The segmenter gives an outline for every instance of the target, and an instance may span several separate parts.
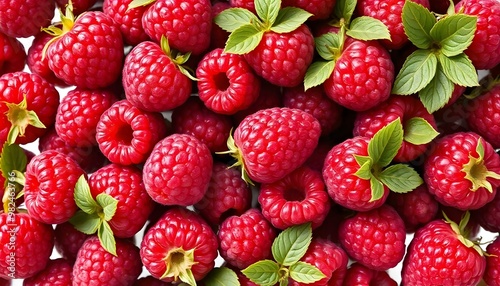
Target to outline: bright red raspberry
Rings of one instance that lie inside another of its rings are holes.
[[[335,203],[352,210],[361,211],[367,211],[381,206],[386,200],[390,190],[384,184],[384,194],[380,199],[372,201],[372,192],[371,185],[369,180],[362,179],[355,175],[360,166],[355,159],[355,155],[368,156],[368,144],[370,139],[367,137],[356,136],[356,137],[348,139],[336,145],[329,151],[325,160],[322,173],[328,193]]]
[[[139,248],[130,241],[120,239],[116,239],[116,256],[110,253],[103,248],[97,236],[90,236],[84,243],[78,252],[73,268],[73,285],[91,285],[95,283],[95,285],[130,285],[138,278],[142,271],[142,267],[140,257]]]
[[[217,226],[228,217],[234,215],[241,215],[251,207],[252,197],[252,191],[250,187],[241,177],[240,172],[235,169],[231,168],[225,163],[214,161],[212,174],[207,191],[202,199],[193,206],[197,210],[205,220],[213,226]]]
[[[207,107],[217,113],[230,115],[247,108],[256,100],[260,92],[260,80],[254,73],[242,55],[228,53],[224,53],[222,48],[218,48],[205,54],[201,61],[200,61],[196,70],[197,84],[200,99],[204,102]]]
[[[165,214],[146,232],[142,241],[140,251],[142,263],[154,278],[161,279],[166,282],[179,281],[179,278],[189,277],[190,281],[199,281],[204,277],[214,268],[218,244],[217,237],[208,224],[197,214],[183,207],[173,207],[165,212]]]
[[[500,122],[497,120],[500,116],[500,82],[496,83],[491,88],[484,91],[477,97],[468,102],[466,109],[467,113],[466,119],[470,130],[475,132],[485,138],[495,148],[500,148]]]
[[[15,38],[20,37],[25,38],[36,35],[42,27],[49,25],[55,13],[55,2],[51,0],[29,0],[25,1],[7,0],[0,0],[0,32]]]
[[[208,147],[212,153],[227,150],[227,139],[233,126],[231,118],[227,115],[219,114],[207,108],[199,98],[195,96],[191,96],[184,104],[174,109],[171,116],[172,120],[173,131],[176,133],[193,135]]]
[[[298,109],[280,108],[271,108],[258,111],[248,116],[239,124],[234,133],[234,142],[227,143],[233,156],[238,159],[237,165],[241,165],[243,174],[247,174],[250,179],[262,183],[272,183],[282,178],[302,165],[312,153],[317,145],[321,132],[320,124],[313,116],[306,112]]]
[[[57,224],[55,227],[55,238],[54,245],[55,249],[61,256],[63,258],[69,261],[73,264],[76,259],[79,250],[85,241],[90,235],[85,234],[76,229],[70,222],[66,222],[61,224]]]
[[[272,183],[265,183],[261,185],[258,197],[258,201],[261,207],[262,214],[274,227],[282,230],[292,226],[312,222],[312,228],[315,228],[322,224],[330,208],[330,199],[326,190],[321,173],[304,166],[298,168],[283,178]]]
[[[337,0],[316,0],[312,1],[308,0],[282,0],[282,7],[292,6],[293,7],[297,7],[302,9],[314,15],[307,19],[313,21],[320,20],[324,20],[329,18],[333,13],[333,9]]]
[[[184,53],[192,52],[195,55],[200,55],[209,47],[212,22],[211,9],[211,2],[208,0],[156,0],[144,13],[142,19],[142,24],[146,33],[155,41],[159,42],[163,35],[167,37],[171,47]]]
[[[73,12],[75,15],[79,15],[82,13],[91,9],[97,1],[98,0],[71,0],[71,3],[73,7]],[[67,6],[69,4],[69,0],[55,0],[57,5],[59,9],[64,10]]]
[[[243,269],[256,262],[265,259],[271,258],[271,246],[276,236],[276,231],[268,221],[264,217],[259,210],[255,208],[251,208],[239,216],[231,216],[222,222],[219,228],[218,235],[219,241],[219,249],[221,257],[228,263],[239,269]]]
[[[78,178],[85,173],[78,164],[68,156],[53,150],[49,150],[41,153],[34,157],[26,167],[24,193],[25,204],[29,214],[35,219],[48,224],[59,224],[67,221],[77,212],[77,207],[74,198],[74,189]]]
[[[27,55],[21,42],[17,39],[6,35],[0,32],[0,76],[4,74],[13,72],[22,71],[26,62]]]
[[[44,285],[65,286],[72,285],[72,273],[73,267],[72,263],[67,260],[63,258],[58,258],[49,261],[44,269],[36,274],[36,275],[26,279],[23,282],[23,286],[37,286]]]
[[[260,94],[254,102],[247,108],[243,110],[239,111],[232,115],[233,121],[236,127],[245,117],[254,113],[262,109],[277,107],[283,107],[282,100],[282,92],[281,87],[271,84],[265,81],[261,81],[261,89]]]
[[[68,86],[62,79],[58,78],[55,74],[50,68],[48,62],[48,58],[43,56],[43,50],[45,46],[55,36],[45,33],[38,33],[34,38],[32,43],[28,50],[26,61],[27,66],[32,73],[37,74],[43,78],[50,83],[57,86],[63,87]]]
[[[484,206],[478,209],[471,212],[472,217],[478,222],[481,227],[488,231],[493,232],[500,232],[500,191],[497,190],[496,194],[493,200],[488,203]]]
[[[192,205],[201,200],[207,190],[212,172],[213,162],[212,156],[210,151],[206,145],[191,135],[183,134],[173,134],[158,142],[145,163],[143,169],[143,180],[146,190],[155,202],[166,205],[178,205],[187,206]]]
[[[42,223],[34,219],[25,212],[4,212],[0,214],[0,242],[2,246],[0,254],[0,277],[4,279],[23,279],[33,276],[38,272],[44,269],[50,259],[54,243],[54,232],[52,226],[47,224]],[[15,242],[10,242],[13,236],[15,237]],[[15,254],[14,259],[11,253]]]
[[[96,140],[102,153],[113,163],[125,165],[139,164],[145,162],[147,158],[153,149],[155,144],[167,134],[167,128],[163,116],[159,113],[142,111],[127,100],[121,100],[116,102],[108,109],[103,113],[96,127]]]
[[[326,136],[340,126],[342,119],[342,107],[327,97],[322,87],[314,87],[304,91],[303,85],[291,88],[285,88],[283,92],[283,105],[284,107],[301,109],[313,115],[318,121],[321,127],[321,135]]]
[[[262,39],[257,47],[250,52],[244,55],[245,58],[248,63],[260,77],[273,84],[284,87],[291,87],[296,86],[302,83],[308,67],[312,61],[314,53],[314,39],[312,34],[307,25],[303,24],[292,32],[279,34],[271,31],[265,32]]]
[[[128,9],[129,4],[134,0],[105,0],[103,3],[103,12],[113,18],[113,19],[118,25],[123,37],[125,43],[134,46],[144,41],[149,40],[149,36],[145,32],[142,26],[142,17],[144,13],[147,8],[145,6],[137,7],[133,9]]]
[[[397,282],[392,279],[387,272],[383,271],[378,271],[368,268],[360,263],[354,262],[349,268],[346,273],[343,283],[344,286],[359,285],[368,285],[391,286],[398,286]]]
[[[161,112],[171,110],[179,106],[185,102],[191,94],[192,88],[191,80],[187,76],[181,72],[179,65],[170,53],[165,48],[154,42],[144,41],[134,47],[130,53],[126,56],[123,71],[123,76],[122,81],[127,99],[136,106],[146,111],[155,112]]]
[[[349,109],[356,111],[364,111],[376,106],[389,98],[394,78],[394,65],[387,50],[376,41],[362,41],[354,40],[347,42],[342,54],[337,60],[332,74],[323,84],[325,91],[328,96],[339,104]]]
[[[425,162],[423,178],[427,184],[429,192],[434,195],[437,201],[443,204],[463,210],[468,210],[477,209],[483,206],[494,198],[497,189],[500,184],[499,176],[500,172],[500,157],[488,142],[475,133],[471,132],[460,132],[444,136],[436,142],[428,156]]]
[[[486,253],[489,255],[486,255],[486,269],[483,278],[486,285],[491,286],[500,286],[500,238],[498,237],[486,247]]]

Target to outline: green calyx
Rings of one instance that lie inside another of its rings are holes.
[[[5,114],[11,125],[7,138],[7,142],[12,145],[16,140],[18,136],[24,136],[26,128],[30,125],[39,128],[46,128],[44,124],[40,120],[35,112],[31,110],[28,110],[26,95],[24,95],[23,99],[20,103],[16,104],[14,103],[4,102],[8,109]]]
[[[176,282],[180,280],[185,283],[192,286],[197,286],[196,281],[193,274],[191,270],[192,266],[196,264],[194,256],[194,249],[189,250],[185,250],[181,248],[174,248],[169,250],[163,260],[164,260],[166,267],[165,273],[160,278],[160,280],[166,278],[172,278]]]
[[[191,74],[195,73],[189,68],[183,65],[189,60],[191,53],[182,54],[179,52],[171,49],[169,44],[168,39],[165,35],[162,35],[160,42],[160,46],[162,50],[170,59],[177,67],[181,73],[188,77],[190,79],[194,81],[195,81],[199,80]]]
[[[42,51],[42,59],[44,59],[48,48],[51,44],[68,32],[72,29],[77,18],[75,18],[73,11],[73,5],[71,0],[70,0],[66,6],[65,13],[60,10],[59,11],[61,21],[50,26],[46,28],[42,28],[41,31],[45,32],[54,37],[46,43]]]
[[[489,171],[485,165],[484,158],[484,146],[481,137],[477,143],[476,152],[478,156],[469,155],[469,161],[465,164],[463,166],[462,170],[465,174],[465,178],[470,181],[472,185],[470,190],[473,192],[477,191],[480,188],[486,188],[490,193],[494,192],[492,186],[488,179],[500,179],[500,174],[490,171]]]
[[[147,6],[155,2],[157,0],[134,0],[130,2],[128,6],[127,11],[135,8]]]
[[[453,221],[443,212],[444,219],[450,226],[457,236],[457,239],[468,248],[472,248],[475,250],[482,256],[484,255],[484,252],[479,245],[479,241],[473,241],[468,238],[469,236],[468,232],[466,228],[468,223],[470,219],[470,215],[469,211],[466,211],[458,224]]]
[[[227,146],[229,150],[227,151],[220,152],[216,152],[216,154],[228,154],[232,156],[237,161],[233,164],[228,168],[239,167],[241,168],[242,177],[241,177],[247,184],[254,185],[245,168],[244,159],[239,149],[236,145],[234,139],[232,135],[232,129],[227,140]]]

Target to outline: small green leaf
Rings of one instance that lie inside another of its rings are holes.
[[[261,260],[249,266],[241,271],[248,279],[257,284],[263,286],[270,286],[274,285],[278,282],[279,278],[279,265],[275,262],[271,260]]]
[[[6,179],[5,182],[6,184],[12,176],[8,174],[15,170],[22,172],[26,171],[27,159],[26,155],[23,150],[19,145],[15,144],[8,144],[6,141],[3,145],[2,150],[0,156],[0,165],[2,176]]]
[[[405,33],[410,41],[418,48],[423,49],[429,49],[433,42],[430,32],[432,28],[436,23],[436,18],[428,9],[421,5],[417,3],[410,1],[405,1],[402,12],[402,20],[404,28]]]
[[[254,3],[255,9],[257,14],[264,23],[269,23],[267,24],[272,25],[275,21],[278,15],[281,5],[281,0],[255,0]]]
[[[371,17],[365,16],[361,16],[352,20],[350,27],[347,31],[346,34],[351,37],[356,39],[365,41],[374,40],[385,39],[390,40],[391,38],[389,31],[386,25],[381,21],[377,19]]]
[[[85,234],[90,235],[94,234],[98,229],[100,225],[102,220],[101,219],[98,215],[97,213],[88,214],[81,210],[79,210],[70,218],[69,222],[74,226],[74,228],[81,232]]]
[[[101,221],[101,223],[98,229],[98,237],[101,244],[104,249],[115,256],[117,256],[116,251],[116,244],[112,229],[107,221]]]
[[[381,172],[379,176],[380,181],[385,185],[392,191],[398,193],[406,193],[411,191],[419,186],[423,183],[423,180],[415,170],[409,166],[404,164],[397,164],[388,167]]]
[[[192,271],[192,269],[186,269],[185,271],[181,271],[179,274],[179,279],[183,282],[191,286],[195,286],[197,285],[196,280]]]
[[[77,205],[80,209],[86,213],[91,214],[95,213],[101,209],[97,202],[93,198],[87,181],[84,175],[81,175],[78,180],[75,186],[74,193],[74,198]]]
[[[476,28],[477,17],[463,14],[456,14],[452,15],[449,15],[438,21],[431,30],[430,33],[431,37],[439,44],[441,53],[448,57],[456,56],[466,50],[469,45],[471,44]]]
[[[212,269],[202,281],[203,285],[218,286],[239,286],[240,284],[238,278],[238,277],[234,271],[226,267],[219,267],[221,268],[216,268]]]
[[[310,284],[319,281],[327,276],[321,272],[318,268],[310,264],[305,262],[300,261],[290,266],[290,277],[294,280],[300,283]]]
[[[335,55],[334,50],[339,50],[340,48],[340,40],[339,35],[331,32],[329,32],[315,38],[315,46],[318,53],[322,58],[328,61],[335,60]]]
[[[430,123],[421,117],[413,117],[406,121],[404,125],[404,140],[412,144],[417,145],[426,144],[430,142],[440,134],[438,133]]]
[[[435,54],[428,50],[416,50],[406,59],[402,67],[395,80],[392,92],[394,94],[405,95],[409,95],[417,92],[424,88],[431,81],[435,74],[437,65],[437,58]]]
[[[435,75],[431,82],[424,88],[418,93],[420,99],[426,109],[429,113],[433,113],[443,107],[450,99],[453,93],[454,85],[446,76],[443,72],[440,64],[438,64]]]
[[[373,164],[371,158],[368,156],[364,156],[354,155],[355,158],[360,167],[356,172],[355,175],[360,178],[363,179],[368,180],[371,178],[372,174],[371,169]]]
[[[102,193],[96,196],[97,203],[102,207],[102,208],[104,215],[104,220],[107,221],[111,220],[111,219],[114,215],[117,209],[118,201],[118,200],[108,194]]]
[[[271,31],[279,34],[283,33],[287,33],[291,32],[295,30],[305,23],[307,19],[313,15],[306,11],[296,7],[285,7],[280,10],[276,19],[274,23],[271,27]]]
[[[475,86],[479,86],[478,74],[475,68],[468,57],[464,53],[451,57],[447,57],[443,54],[439,54],[438,57],[439,63],[441,64],[443,71],[447,78],[457,85],[470,87]]]
[[[310,222],[309,223],[299,225],[290,227],[281,232],[274,241],[272,245],[272,253],[275,260],[280,264],[285,266],[289,266],[293,264],[298,261],[304,255],[308,248],[312,238],[312,230]]]
[[[306,90],[312,87],[320,85],[330,77],[335,67],[335,61],[319,61],[311,64],[308,68],[305,75],[304,82],[304,89]]]
[[[214,19],[215,22],[219,27],[228,32],[232,32],[244,25],[256,23],[260,23],[260,21],[255,14],[246,9],[242,8],[229,8],[224,10],[217,15]]]
[[[128,6],[127,11],[131,9],[137,8],[139,7],[146,6],[156,1],[154,0],[134,0],[130,2]]]
[[[357,0],[341,0],[336,2],[334,9],[334,12],[335,16],[339,19],[344,19],[345,23],[349,24],[351,20],[351,18],[355,10],[355,8],[357,4]]]
[[[228,53],[239,54],[245,54],[250,52],[256,48],[259,44],[263,36],[264,32],[258,29],[255,25],[248,24],[242,26],[235,30],[230,34],[226,43],[224,52]]]
[[[379,130],[373,137],[370,141],[368,145],[368,153],[374,164],[380,167],[387,166],[393,160],[402,144],[403,138],[403,128],[399,117],[390,123]]]
[[[370,179],[371,195],[372,196],[369,202],[373,202],[378,200],[382,198],[384,195],[384,187],[383,183],[374,176],[373,175]]]

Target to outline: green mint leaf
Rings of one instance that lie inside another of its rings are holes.
[[[19,145],[15,144],[8,144],[6,141],[3,145],[2,150],[0,156],[0,166],[2,175],[5,179],[5,183],[7,184],[10,178],[14,177],[8,174],[15,170],[22,172],[26,171],[27,159],[26,155],[23,150]]]
[[[239,286],[240,284],[238,278],[238,277],[234,271],[226,267],[221,267],[219,268],[215,268],[210,271],[203,279],[202,281],[203,285],[220,286]]]
[[[284,230],[277,236],[272,245],[272,253],[275,260],[280,264],[285,266],[289,266],[300,260],[300,258],[304,255],[308,248],[312,238],[312,230],[310,222],[309,223],[299,225],[290,227]]]
[[[424,88],[418,93],[420,99],[426,109],[429,113],[433,113],[443,107],[450,99],[453,93],[454,85],[445,75],[440,64],[438,64],[435,75],[431,82]]]
[[[402,144],[403,138],[403,128],[399,117],[393,121],[379,130],[373,137],[370,141],[368,145],[368,151],[369,157],[373,160],[373,164],[382,167],[389,165],[397,153]]]
[[[356,172],[355,175],[360,178],[362,179],[369,180],[372,176],[372,174],[371,169],[373,165],[372,160],[369,156],[364,156],[356,155],[356,154],[352,156],[354,156],[356,160],[360,167]]]
[[[264,32],[258,29],[255,25],[248,24],[240,27],[234,31],[230,34],[226,43],[224,52],[228,53],[239,54],[245,54],[250,52],[256,48],[259,44],[263,36]]]
[[[266,23],[271,26],[275,21],[278,15],[281,5],[281,0],[255,0],[254,3],[255,9],[257,14],[264,23]]]
[[[415,170],[409,166],[405,164],[397,164],[388,167],[382,171],[379,175],[379,180],[385,185],[392,191],[398,193],[406,193],[411,191],[422,184],[423,180]]]
[[[340,48],[340,40],[339,35],[331,32],[329,32],[315,38],[315,46],[318,53],[322,58],[328,61],[335,60],[335,55],[334,50],[339,50]]]
[[[426,144],[430,142],[440,134],[438,133],[430,123],[421,117],[414,117],[407,120],[404,124],[404,140],[412,144],[417,145]]]
[[[346,24],[349,24],[354,13],[356,5],[357,5],[357,0],[341,0],[336,2],[334,9],[334,12],[335,16],[339,19],[343,18]]]
[[[374,176],[373,175],[370,179],[371,193],[371,198],[369,202],[373,202],[378,200],[382,198],[384,195],[384,187],[383,183]]]
[[[335,61],[320,61],[312,63],[308,68],[305,75],[304,82],[304,89],[306,90],[312,87],[320,85],[330,77],[335,67]]]
[[[443,54],[439,54],[438,57],[439,63],[441,64],[443,71],[447,78],[457,85],[464,86],[479,86],[478,74],[475,68],[472,64],[469,58],[463,53],[452,57],[448,57]]]
[[[389,31],[386,25],[381,21],[377,19],[370,17],[366,16],[362,16],[354,19],[352,21],[349,28],[346,33],[349,36],[356,39],[365,41],[374,40],[385,39],[390,40],[391,38]]]
[[[101,209],[97,202],[93,198],[87,181],[84,175],[81,175],[78,180],[75,186],[74,193],[74,197],[76,204],[80,209],[86,213],[91,214],[95,213]]]
[[[280,266],[275,262],[271,260],[261,260],[249,266],[241,271],[248,279],[255,283],[259,285],[266,286],[270,286],[274,285],[278,282],[279,278],[279,270]]]
[[[101,223],[98,229],[98,237],[102,247],[107,251],[115,256],[117,256],[116,249],[116,244],[112,229],[107,221],[102,221],[101,219]]]
[[[405,95],[409,95],[417,92],[424,88],[431,81],[435,74],[437,65],[437,57],[431,50],[416,50],[406,59],[402,67],[395,80],[392,91],[393,94]]]
[[[428,9],[421,5],[411,1],[405,1],[402,12],[402,20],[405,33],[410,41],[418,48],[423,49],[429,49],[433,42],[430,32],[432,28],[436,23],[436,18]]]
[[[107,221],[111,220],[111,219],[114,215],[117,209],[118,201],[118,200],[108,194],[102,193],[98,195],[97,194],[96,199],[97,203],[101,206],[104,214],[104,220]]]
[[[228,32],[232,32],[244,25],[248,25],[254,23],[260,23],[260,21],[255,14],[246,9],[242,8],[229,8],[224,10],[217,15],[214,19],[215,22],[219,27]]]
[[[453,15],[449,15],[438,21],[431,30],[430,33],[431,37],[439,44],[441,53],[448,57],[453,57],[465,51],[472,41],[476,28],[477,17],[463,14],[455,14]]]
[[[74,228],[81,232],[85,234],[90,235],[94,234],[98,229],[100,225],[102,220],[101,219],[98,215],[97,213],[88,214],[81,210],[79,210],[70,218],[69,222],[74,226]]]
[[[297,282],[301,283],[310,284],[319,281],[327,276],[321,272],[318,268],[310,264],[305,262],[300,261],[290,266],[290,277]]]
[[[279,34],[284,33],[288,33],[293,31],[300,27],[304,23],[305,23],[307,19],[313,15],[313,14],[299,8],[293,7],[285,7],[279,11],[278,15],[274,23],[271,27],[271,31]]]

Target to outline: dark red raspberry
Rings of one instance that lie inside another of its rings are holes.
[[[190,284],[203,278],[214,268],[218,244],[217,237],[208,224],[197,214],[185,208],[179,207],[174,207],[166,212],[146,233],[141,243],[141,259],[144,266],[155,278],[161,279],[166,282],[179,281],[180,277],[184,283],[186,277],[189,277]]]
[[[470,130],[475,132],[485,138],[485,140],[492,144],[494,148],[500,148],[500,122],[496,119],[500,117],[500,81],[490,88],[484,91],[477,97],[468,102],[466,109],[467,113],[466,119]]]
[[[58,78],[55,74],[50,68],[48,62],[48,58],[43,56],[43,50],[45,46],[53,37],[52,35],[45,33],[38,33],[34,38],[32,43],[28,50],[26,61],[27,66],[31,72],[37,74],[43,78],[47,81],[57,86],[63,87],[68,86],[62,79]]]
[[[0,32],[0,76],[4,74],[13,72],[22,71],[26,62],[27,55],[21,42],[15,38],[6,35]]]
[[[261,185],[258,197],[258,201],[261,207],[263,216],[275,227],[282,230],[292,226],[312,222],[312,228],[315,228],[322,224],[330,208],[330,199],[326,190],[321,173],[304,166],[297,169],[283,178],[275,182]]]
[[[134,0],[105,0],[103,3],[103,12],[112,17],[114,21],[118,24],[123,37],[125,43],[133,46],[138,44],[149,39],[149,36],[145,32],[142,26],[142,18],[143,14],[147,7],[143,6],[132,9],[128,9],[129,4]]]
[[[346,273],[343,284],[344,286],[359,285],[366,285],[389,286],[396,286],[399,284],[391,278],[387,272],[383,271],[377,271],[366,267],[359,263],[352,263]]]
[[[103,248],[97,236],[90,236],[84,243],[78,252],[73,268],[73,285],[90,285],[94,283],[97,285],[130,285],[138,278],[141,273],[142,269],[140,258],[139,248],[128,240],[116,239],[116,256],[110,253]]]
[[[76,162],[67,155],[58,152],[53,150],[49,150],[41,153],[33,158],[26,168],[25,176],[24,197],[27,210],[30,215],[35,219],[48,224],[58,224],[68,221],[78,209],[74,199],[74,189],[78,178],[85,173]]]
[[[63,258],[71,262],[72,264],[76,260],[77,254],[79,250],[85,241],[90,235],[85,234],[76,229],[70,222],[66,222],[61,224],[57,224],[55,228],[55,240],[54,245],[55,249],[61,256]]]
[[[282,100],[282,92],[281,87],[271,84],[265,81],[261,81],[261,89],[260,94],[254,102],[247,108],[243,110],[239,111],[232,115],[234,124],[236,126],[247,116],[252,114],[262,109],[266,109],[276,107],[283,107]]]
[[[178,205],[187,206],[192,205],[201,200],[207,190],[212,172],[213,161],[211,153],[207,146],[193,136],[185,134],[172,134],[159,142],[154,148],[144,165],[143,172],[143,180],[146,190],[155,202],[166,205]]]
[[[139,164],[145,162],[150,153],[157,142],[166,135],[167,130],[165,121],[160,113],[142,111],[127,100],[121,100],[116,102],[108,109],[103,113],[96,127],[96,140],[102,153],[113,163],[125,165]]]
[[[240,269],[243,269],[256,262],[265,259],[271,258],[271,246],[277,234],[276,231],[268,221],[264,217],[259,210],[255,208],[251,208],[243,214],[239,216],[233,216],[229,217],[221,223],[218,233],[219,243],[219,251],[222,258],[228,263]]]
[[[312,1],[308,0],[285,0],[281,2],[283,7],[291,6],[300,8],[314,15],[307,19],[313,21],[320,20],[324,20],[329,18],[333,13],[333,9],[337,0],[316,0]]]
[[[500,286],[500,239],[498,236],[494,241],[489,244],[486,249],[486,269],[483,278],[485,283],[489,286]]]
[[[15,38],[20,37],[24,38],[36,35],[40,30],[40,28],[45,27],[50,24],[51,20],[54,16],[55,12],[55,2],[52,0],[29,0],[20,2],[15,0],[0,0],[0,32]]]
[[[471,215],[471,211],[466,211],[460,210],[456,208],[439,204],[439,210],[436,219],[449,220],[458,224],[459,224],[466,214],[468,212],[470,217],[467,223],[463,228],[463,232],[462,235],[467,238],[472,239],[477,239],[479,232],[481,228],[478,222],[475,217]]]
[[[184,104],[173,110],[171,118],[172,120],[173,131],[176,133],[192,135],[201,141],[209,148],[212,153],[227,150],[227,139],[233,126],[231,118],[226,115],[216,113],[205,106],[199,97],[191,96]]]
[[[142,277],[136,280],[132,286],[171,286],[176,284],[162,281],[153,277],[154,276],[144,276],[146,277]]]
[[[224,53],[222,48],[218,48],[205,54],[201,61],[200,61],[196,70],[197,84],[200,99],[204,102],[207,107],[217,113],[230,115],[247,108],[256,100],[259,95],[260,89],[260,80],[254,73],[242,55],[228,53]]]
[[[217,48],[224,48],[230,33],[224,30],[217,25],[212,25],[211,31],[210,42],[210,46],[209,51]],[[221,12],[232,7],[228,2],[216,0],[217,1],[212,1],[212,7],[211,11],[212,13],[212,22],[215,17]]]
[[[335,143],[332,139],[327,137],[322,137],[319,141],[317,146],[314,151],[304,164],[308,166],[308,167],[314,170],[321,172],[323,168],[325,159],[328,153],[333,147]]]
[[[73,7],[73,14],[78,15],[91,9],[97,1],[98,0],[71,0],[71,3]],[[65,7],[66,8],[70,1],[68,0],[55,0],[56,3],[59,8],[60,9],[64,11]]]
[[[34,219],[25,212],[4,212],[0,214],[0,242],[3,247],[0,253],[0,277],[4,279],[22,279],[30,277],[43,270],[49,261],[54,244],[54,232],[51,225],[44,224]]]
[[[500,232],[500,192],[497,188],[496,194],[493,200],[488,203],[484,206],[478,209],[471,212],[472,217],[478,222],[481,227],[488,231],[493,232]]]
[[[67,286],[72,285],[72,273],[73,267],[72,263],[67,260],[63,258],[58,258],[49,261],[44,269],[36,274],[36,275],[26,279],[23,282],[23,286],[37,286],[46,285],[63,286]]]
[[[251,207],[252,191],[249,185],[242,179],[239,171],[228,166],[224,163],[218,162],[214,162],[211,178],[206,192],[203,198],[193,206],[197,210],[205,220],[214,226],[217,226],[228,217],[232,215],[241,215]]]
[[[446,14],[448,9],[450,5],[450,1],[448,0],[432,0],[434,1],[429,1],[430,5],[430,9],[433,13],[434,12],[441,14]],[[454,4],[458,3],[459,1],[457,0],[453,0]]]
[[[254,4],[254,0],[229,0],[230,5],[233,7],[243,8],[248,10],[255,14],[256,14],[255,6]]]

